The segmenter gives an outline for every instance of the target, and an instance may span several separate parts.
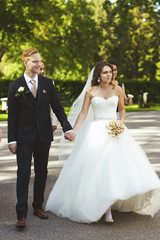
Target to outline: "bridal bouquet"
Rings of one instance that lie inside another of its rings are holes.
[[[118,139],[120,134],[124,132],[124,124],[121,123],[116,120],[113,120],[109,122],[109,125],[106,125],[106,128],[109,130],[108,133],[110,135],[114,138],[117,138]]]

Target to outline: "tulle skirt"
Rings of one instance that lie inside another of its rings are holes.
[[[74,221],[88,223],[95,222],[99,220],[110,206],[115,210],[126,212],[133,211],[140,214],[153,216],[157,212],[160,210],[160,180],[150,164],[148,159],[142,148],[138,145],[130,135],[127,128],[125,126],[125,131],[120,135],[119,139],[115,139],[110,136],[106,128],[108,121],[106,120],[93,121],[88,130],[80,133],[70,156],[66,162],[55,185],[50,194],[46,206],[46,210],[52,212],[61,217],[68,218]]]

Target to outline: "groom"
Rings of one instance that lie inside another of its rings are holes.
[[[17,200],[16,211],[18,220],[16,226],[18,228],[22,228],[26,227],[26,221],[28,206],[27,202],[28,200],[28,188],[31,170],[32,153],[34,158],[34,170],[35,174],[34,187],[33,207],[35,215],[42,219],[47,219],[48,217],[42,206],[44,199],[44,194],[47,176],[47,168],[50,145],[53,138],[52,128],[50,116],[50,106],[51,106],[61,125],[65,134],[65,138],[72,142],[75,138],[75,133],[69,123],[62,107],[51,79],[41,76],[37,74],[39,70],[42,60],[38,50],[35,48],[31,48],[24,51],[22,55],[22,60],[26,69],[25,73],[19,78],[10,84],[8,96],[8,138],[9,148],[11,152],[17,155],[17,164],[18,168],[17,173]]]

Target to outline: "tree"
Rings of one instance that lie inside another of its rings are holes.
[[[159,11],[160,1],[152,0],[118,0],[114,2],[107,0],[93,0],[89,1],[85,0],[57,0],[53,1],[43,0],[27,1],[17,0],[1,0],[0,5],[0,77],[4,76],[10,79],[14,79],[24,72],[24,67],[21,60],[21,54],[24,49],[31,47],[38,47],[47,68],[47,75],[59,79],[79,79],[83,80],[87,78],[89,72],[96,62],[102,60],[115,60],[119,66],[119,77],[124,79],[133,80],[160,80],[160,74],[159,70],[160,62],[159,58],[160,48],[159,44],[160,34],[160,13]]]
[[[21,53],[21,49],[20,45],[24,44],[28,41],[31,41],[33,37],[33,33],[32,30],[34,26],[34,18],[40,18],[39,14],[36,10],[36,6],[41,3],[41,0],[40,1],[36,0],[34,2],[27,0],[28,1],[14,0],[1,0],[0,5],[0,62],[4,56],[4,60],[2,65],[0,69],[2,70],[4,67],[6,61],[6,65],[10,64],[10,62],[13,63],[17,62],[17,67],[20,60]],[[0,72],[0,75],[2,75],[2,72]],[[16,69],[14,69],[15,71],[16,73]]]
[[[101,47],[100,55],[104,58],[113,59],[117,62],[120,67],[119,68],[120,77],[129,79],[154,80],[156,77],[156,65],[159,60],[159,54],[157,50],[159,47],[159,32],[160,28],[159,21],[159,13],[156,9],[156,1],[128,1],[120,0],[113,4],[111,4],[109,0],[104,2],[104,8],[106,11],[106,22],[104,27],[103,21],[100,25],[104,28],[104,41]]]
[[[6,36],[5,44],[7,48],[3,54],[5,53],[5,64],[9,58],[10,61],[18,62],[23,70],[23,66],[21,63],[21,52],[28,47],[36,47],[39,49],[47,68],[48,74],[54,77],[63,79],[70,78],[76,79],[80,74],[86,77],[90,69],[90,65],[94,65],[94,55],[98,50],[98,45],[99,34],[96,28],[96,23],[92,17],[93,13],[89,7],[89,4],[84,0],[75,0],[66,2],[63,0],[49,1],[45,0],[38,4],[38,0],[36,5],[29,1],[25,1],[25,5],[19,0],[15,0],[13,4],[9,5],[9,10],[11,13],[10,21],[13,19],[12,30],[7,28],[7,23],[4,27],[3,31]],[[13,34],[14,38],[9,43],[9,38]],[[12,42],[16,40],[16,44]],[[5,8],[7,10],[7,4]]]

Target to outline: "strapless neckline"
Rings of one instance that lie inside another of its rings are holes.
[[[106,101],[114,97],[119,97],[115,95],[113,96],[112,96],[106,99],[102,97],[98,96],[96,96],[92,97],[91,101],[95,98],[99,98],[104,100],[105,101]]]

